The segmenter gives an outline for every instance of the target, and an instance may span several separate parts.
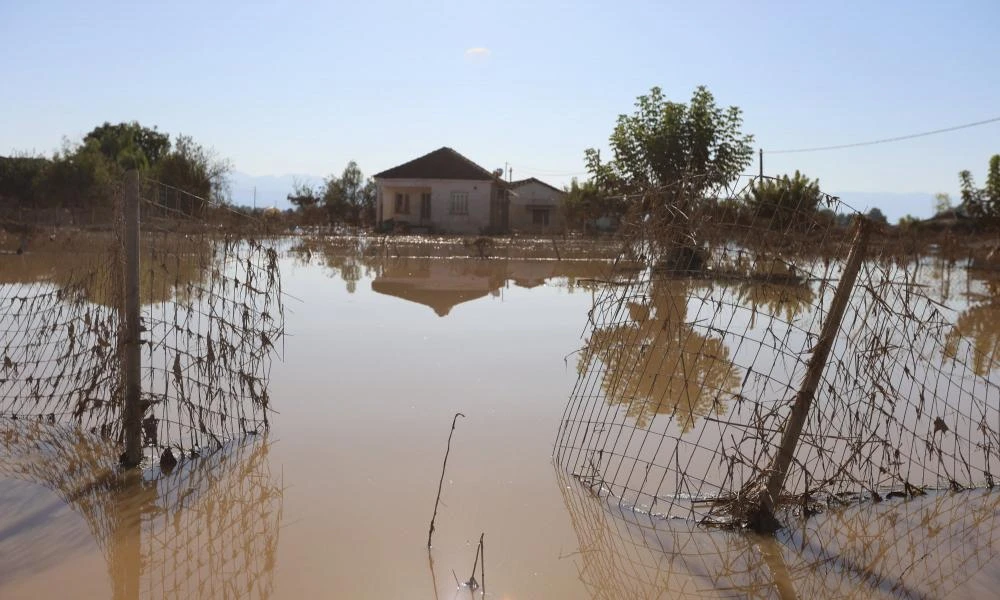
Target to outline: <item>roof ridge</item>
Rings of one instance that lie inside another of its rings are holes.
[[[490,171],[448,146],[443,146],[437,149],[406,162],[373,175],[374,178],[397,179],[458,179],[492,181],[499,181],[495,173]]]
[[[491,178],[495,178],[494,172],[488,170],[473,161],[452,148],[445,145],[442,149],[447,150],[466,162],[470,165],[481,171],[485,174]]]
[[[535,182],[552,190],[561,193],[565,193],[565,190],[560,189],[548,183],[537,178],[532,176],[527,178],[510,182],[510,187],[514,188],[519,187],[526,184],[531,182]]]

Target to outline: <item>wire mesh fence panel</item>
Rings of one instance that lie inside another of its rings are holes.
[[[121,243],[109,221],[105,231],[71,230],[40,230],[31,223],[6,221],[5,249],[0,255],[0,416],[41,418],[51,421],[71,419],[113,437],[119,430],[115,417],[120,413],[121,377],[119,361],[119,308],[121,304]],[[119,185],[114,192],[114,204],[121,205],[123,189]]]
[[[933,294],[940,272],[932,256],[913,253],[879,233],[839,200],[816,191],[806,194],[759,178],[709,198],[689,196],[684,182],[633,197],[621,254],[595,297],[577,363],[578,379],[565,411],[554,451],[559,463],[582,482],[626,507],[714,522],[745,523],[768,494],[768,485],[781,472],[775,502],[810,506],[852,498],[879,498],[893,492],[915,494],[927,488],[958,488],[991,485],[1000,460],[1000,390],[995,349],[968,332],[969,298],[943,303]],[[797,408],[805,405],[801,432],[788,439]],[[782,471],[780,447],[789,448],[789,465]]]
[[[263,431],[267,427],[270,404],[267,385],[271,359],[280,348],[283,331],[283,308],[277,255],[267,237],[266,224],[221,205],[147,178],[139,178],[137,197],[140,212],[138,255],[141,443],[148,459],[163,457],[165,450],[200,453],[234,438]],[[123,365],[129,342],[126,332],[126,291],[130,270],[126,264],[124,207],[127,186],[119,185],[114,193],[114,220],[97,229],[59,228],[33,232],[13,251],[0,254],[0,328],[4,333],[0,361],[0,416],[73,422],[121,443],[126,373]]]
[[[85,521],[94,541],[103,553],[114,598],[214,598],[225,597],[268,598],[273,593],[273,576],[282,512],[282,488],[269,469],[267,440],[262,436],[225,443],[195,459],[184,458],[169,472],[154,468],[143,474],[119,470],[117,445],[104,437],[67,424],[7,419],[0,422],[0,477],[27,481],[48,488]]]
[[[260,238],[259,222],[234,215],[223,231],[202,226],[205,211],[226,211],[184,192],[152,180],[144,180],[141,189],[143,236],[140,279],[143,308],[142,386],[145,409],[143,426],[146,445],[196,448],[245,434],[259,432],[267,426],[270,401],[266,385],[271,359],[283,333],[283,308],[276,250]]]

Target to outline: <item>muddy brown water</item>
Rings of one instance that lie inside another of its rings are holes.
[[[985,490],[849,507],[794,522],[774,539],[696,528],[682,520],[662,520],[607,504],[552,463],[553,440],[568,396],[577,377],[574,351],[580,349],[594,283],[608,268],[603,260],[498,259],[365,257],[347,248],[318,246],[286,252],[282,260],[287,332],[282,359],[272,366],[270,389],[276,411],[267,438],[228,448],[158,479],[122,482],[111,474],[113,451],[97,440],[37,424],[4,432],[6,464],[0,465],[0,598],[78,597],[464,598],[472,593],[457,584],[469,578],[480,534],[484,533],[487,598],[853,597],[991,597],[999,584],[1000,495]],[[967,319],[978,343],[996,345],[998,320],[989,294],[981,294]],[[450,423],[455,412],[465,413],[455,429],[431,553],[425,545]]]

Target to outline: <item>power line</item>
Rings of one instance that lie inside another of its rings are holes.
[[[770,149],[764,152],[768,154],[779,154],[800,153],[850,148],[874,145],[900,141],[933,135],[979,126],[988,124],[1000,121],[1000,116],[989,119],[940,129],[894,137],[862,142],[828,146],[805,148],[771,151]]]

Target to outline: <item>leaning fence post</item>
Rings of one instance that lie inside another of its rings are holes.
[[[755,511],[749,515],[750,525],[759,532],[773,532],[778,526],[775,514],[775,506],[780,495],[804,425],[839,329],[865,255],[870,229],[867,219],[861,217],[858,221],[858,230],[854,238],[846,263],[816,345],[807,365],[807,369],[799,391],[795,397],[791,412],[784,428],[778,451],[770,468],[766,488],[761,494]]]
[[[124,401],[122,423],[125,447],[123,464],[127,467],[139,466],[142,458],[142,420],[140,374],[141,363],[140,350],[140,276],[139,253],[140,246],[139,219],[139,172],[131,169],[125,174],[124,191],[124,235],[123,244],[125,257],[123,323],[122,366],[124,377]]]

